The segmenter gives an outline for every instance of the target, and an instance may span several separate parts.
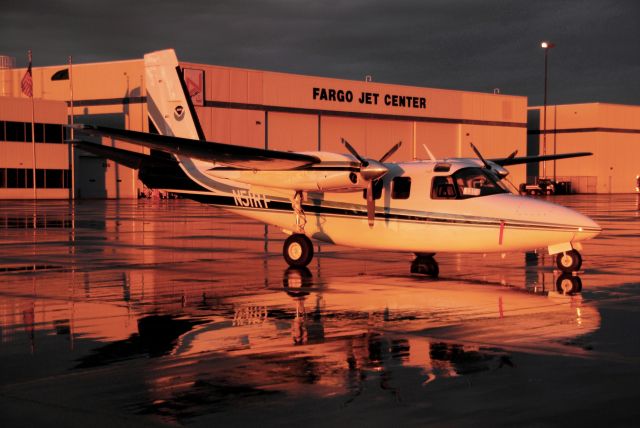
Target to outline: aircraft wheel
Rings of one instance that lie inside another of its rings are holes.
[[[310,263],[313,257],[313,245],[310,239],[305,234],[293,234],[286,239],[283,248],[283,255],[286,262],[293,267],[305,267]]]
[[[292,297],[303,297],[309,294],[308,290],[312,284],[312,274],[307,267],[290,267],[285,270],[283,280],[283,287],[286,293]]]
[[[566,294],[572,294],[581,292],[582,288],[582,282],[580,277],[567,273],[563,273],[557,278],[556,283],[556,288],[559,293]]]
[[[559,269],[564,272],[568,273],[576,271],[580,269],[582,263],[582,259],[580,253],[575,250],[571,250],[566,252],[557,254],[556,259],[556,264]]]
[[[437,278],[439,274],[439,266],[436,260],[431,256],[417,256],[415,260],[411,263],[411,267],[410,271],[412,273],[430,276],[434,278]]]

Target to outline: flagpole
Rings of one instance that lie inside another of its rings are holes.
[[[74,108],[73,85],[72,58],[71,54],[68,58],[69,66],[70,95],[70,110],[71,108],[70,121],[71,125],[70,134],[71,139],[70,146],[70,168],[69,172],[70,186],[70,200],[75,199],[75,153],[73,139],[74,141]]]
[[[33,92],[33,87],[31,90],[31,108],[32,112],[31,123],[31,129],[32,151],[32,163],[33,165],[32,169],[33,191],[34,203],[37,199],[36,182],[36,157],[35,134],[35,110]],[[28,50],[29,69],[28,72],[31,73],[31,79],[33,83],[32,66],[32,51]]]

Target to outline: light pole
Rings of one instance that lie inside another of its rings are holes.
[[[544,76],[544,93],[543,116],[543,156],[547,155],[546,154],[546,133],[547,111],[547,104],[548,82],[548,53],[551,48],[555,47],[555,44],[548,41],[542,41],[541,46],[544,50],[545,65]],[[545,179],[546,177],[546,161],[543,161],[543,169],[542,174]]]

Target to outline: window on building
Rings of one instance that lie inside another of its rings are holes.
[[[32,173],[30,169],[6,168],[6,188],[25,188],[32,187],[33,183],[32,177]]]
[[[383,180],[374,180],[373,185],[373,196],[375,200],[380,199],[382,195],[383,183],[384,185]],[[367,189],[363,189],[363,198],[366,199],[367,197]]]
[[[395,177],[392,181],[392,193],[391,195],[392,199],[408,199],[410,195],[411,183],[411,177]]]
[[[66,188],[65,184],[64,175],[64,170],[57,169],[55,170],[46,170],[46,175],[45,188]]]
[[[36,123],[35,126],[35,142],[44,142],[44,124],[40,123]],[[28,130],[26,137],[26,141],[31,141],[30,126],[30,124],[27,124],[29,129]]]
[[[63,169],[36,169],[36,182],[37,188],[45,189],[70,188],[70,177],[69,170]],[[27,169],[8,168],[4,169],[0,169],[0,188],[29,188],[33,187],[33,173],[32,169]]]
[[[7,121],[6,124],[6,141],[19,142],[25,142],[25,125],[23,122],[19,122]]]
[[[21,142],[31,142],[31,123],[17,122],[8,121],[6,122],[0,122],[0,141]],[[54,143],[64,143],[65,137],[65,127],[60,124],[50,124],[36,123],[34,129],[34,134],[35,142]]]
[[[49,143],[64,143],[64,129],[62,125],[58,124],[44,124],[44,140],[40,140]]]
[[[45,176],[46,170],[42,169],[36,169],[36,187],[39,188],[44,188],[45,186]]]

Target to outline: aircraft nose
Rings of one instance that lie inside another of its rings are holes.
[[[580,241],[593,238],[599,234],[603,229],[592,219],[586,215],[575,210],[564,206],[549,203],[551,212],[556,215],[558,219],[563,219],[559,221],[570,229],[572,229],[575,234],[573,241]]]
[[[570,208],[546,201],[536,199],[526,198],[522,207],[523,209],[522,214],[526,214],[530,219],[540,219],[551,227],[573,232],[575,236],[573,240],[578,241],[592,238],[598,235],[602,230],[599,224],[587,216]]]
[[[577,232],[576,240],[581,240],[590,239],[598,235],[602,230],[601,226],[592,219],[585,215],[572,210],[573,215],[572,222],[577,228]]]

